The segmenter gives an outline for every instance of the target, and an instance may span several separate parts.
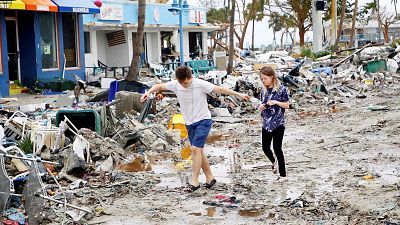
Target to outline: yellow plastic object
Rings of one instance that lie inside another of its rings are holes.
[[[178,129],[181,131],[181,135],[180,135],[182,139],[183,139],[188,137],[188,132],[186,128],[185,122],[182,114],[174,114],[171,119],[168,125],[168,129]]]
[[[370,86],[373,85],[373,80],[371,79],[365,79],[365,81],[364,81],[366,85]]]
[[[181,152],[181,156],[182,160],[190,160],[191,158],[191,150],[190,145],[187,144],[187,145],[182,148]]]
[[[182,171],[187,168],[190,168],[192,164],[192,160],[184,160],[186,161],[179,162],[175,165],[175,169],[179,171]]]
[[[10,86],[9,84],[9,91],[10,95],[21,94],[23,90],[27,89],[26,88],[19,86],[15,84],[11,84]]]
[[[373,180],[374,178],[374,176],[370,175],[366,175],[362,177],[366,180]]]
[[[180,162],[176,164],[175,167],[178,171],[180,171],[184,170],[184,165],[185,167],[184,162]]]

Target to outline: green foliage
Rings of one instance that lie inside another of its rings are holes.
[[[288,29],[296,27],[295,22],[292,18],[287,15],[282,15],[277,12],[271,12],[270,17],[269,24],[269,28],[275,29],[273,30],[277,32],[279,31]]]
[[[264,17],[265,16],[264,11],[264,3],[261,1],[254,1],[251,3],[247,4],[244,14],[245,17],[248,17],[249,13],[251,13],[251,16],[248,18],[251,20],[261,21]]]
[[[301,47],[300,53],[302,57],[314,58],[314,54],[312,50],[310,49],[312,48],[307,47],[303,47],[302,49]]]
[[[324,50],[316,52],[315,51],[314,56],[315,58],[313,59],[317,59],[324,56],[330,55],[332,53],[329,51]]]
[[[303,47],[302,49],[301,47],[300,53],[302,57],[306,57],[310,58],[315,59],[331,54],[331,52],[330,50],[326,50],[315,52],[314,53],[310,47]]]
[[[230,10],[226,7],[222,8],[218,8],[220,9],[212,8],[207,11],[207,20],[211,23],[217,23],[215,24],[222,23],[229,23],[229,17],[228,15]]]
[[[400,39],[396,39],[392,41],[394,42],[391,43],[391,47],[394,48],[395,48],[400,45]]]
[[[26,154],[34,152],[33,151],[33,143],[30,139],[25,137],[21,140],[17,142],[17,146]]]
[[[354,1],[347,0],[346,4],[345,15],[345,19],[351,19],[353,15],[354,5]],[[323,19],[326,21],[329,20],[331,20],[332,4],[332,0],[327,0],[326,4],[328,6],[326,11],[325,11]],[[337,10],[339,16],[342,9],[343,1],[344,0],[336,0],[337,2]]]

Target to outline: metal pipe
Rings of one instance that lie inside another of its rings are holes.
[[[0,157],[1,156],[9,158],[13,158],[25,160],[38,162],[42,162],[45,163],[58,165],[60,163],[48,161],[47,160],[43,160],[39,158],[33,159],[35,158],[29,158],[16,156],[4,154],[0,153]]]
[[[35,195],[36,197],[40,197],[46,200],[61,204],[64,204],[64,202],[50,198],[46,196],[41,195],[36,193]],[[80,207],[67,203],[66,202],[66,206],[68,206],[68,207],[83,211],[88,213],[92,213],[92,212],[86,209],[84,209]]]

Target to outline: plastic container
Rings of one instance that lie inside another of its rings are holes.
[[[168,125],[168,129],[179,129],[181,135],[180,135],[182,139],[187,138],[188,138],[188,132],[186,128],[185,122],[182,114],[174,114],[171,119]]]
[[[375,61],[371,61],[364,65],[363,68],[366,72],[373,73],[375,73],[385,71],[387,70],[387,65],[385,60],[373,60]]]
[[[93,131],[94,131],[100,135],[103,135],[103,131],[102,127],[101,120],[99,113],[97,111],[88,109],[89,110],[59,110],[56,115],[56,126],[59,126],[60,122],[64,120],[64,116],[66,116],[74,125],[77,129],[83,128],[87,128]]]

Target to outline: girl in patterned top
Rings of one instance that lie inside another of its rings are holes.
[[[271,67],[267,66],[260,69],[260,78],[264,87],[261,93],[261,100],[262,102],[259,107],[263,121],[262,128],[262,147],[265,154],[271,162],[273,173],[277,172],[276,160],[278,163],[279,173],[279,180],[286,176],[285,163],[282,148],[282,143],[285,127],[285,109],[289,109],[289,99],[287,90],[280,82],[274,70]],[[276,159],[270,148],[273,139],[273,147]]]

